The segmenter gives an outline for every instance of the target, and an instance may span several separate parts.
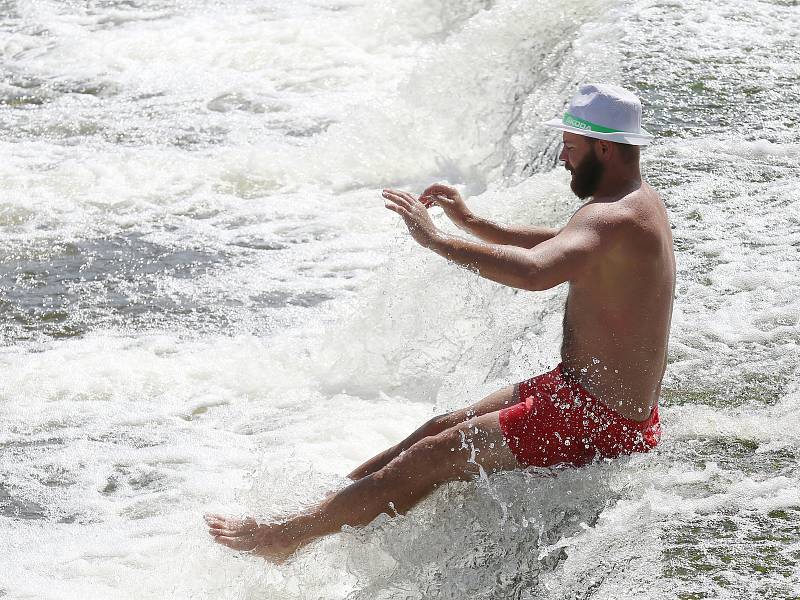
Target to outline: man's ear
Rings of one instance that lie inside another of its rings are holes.
[[[612,143],[605,140],[601,140],[597,139],[595,143],[595,151],[597,158],[604,162],[609,161],[613,153]]]

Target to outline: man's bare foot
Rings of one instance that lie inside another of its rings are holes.
[[[238,551],[246,551],[261,556],[271,562],[281,564],[299,547],[307,541],[307,537],[286,523],[258,524],[253,518],[241,519],[230,518],[219,515],[207,514],[204,518],[209,527],[209,532],[216,542]]]

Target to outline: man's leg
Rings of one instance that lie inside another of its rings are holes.
[[[449,481],[470,479],[476,477],[482,469],[487,473],[513,469],[519,466],[514,456],[507,446],[499,424],[498,411],[474,418],[420,441],[376,472],[362,478],[329,497],[312,509],[280,523],[259,525],[253,519],[237,520],[214,515],[205,516],[210,533],[217,542],[237,550],[251,551],[273,561],[279,562],[287,557],[299,547],[315,539],[339,531],[343,525],[358,526],[368,524],[381,513],[404,513],[426,496],[439,484]]]
[[[402,452],[406,451],[418,442],[427,437],[433,436],[467,421],[471,418],[494,412],[518,402],[518,385],[514,384],[501,389],[489,395],[471,406],[432,418],[405,439],[396,445],[391,447],[365,462],[347,476],[351,479],[356,481],[381,469]]]

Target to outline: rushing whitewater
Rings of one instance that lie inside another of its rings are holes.
[[[491,598],[786,598],[800,596],[800,52],[800,7],[791,1],[432,0],[97,0],[0,0],[0,332],[0,597],[17,599],[196,598],[308,599]],[[384,518],[315,543],[282,568],[213,545],[200,518],[205,511],[273,516],[297,510],[343,485],[346,472],[430,418],[557,363],[564,289],[533,293],[501,288],[418,248],[379,198],[383,186],[419,191],[434,180],[458,185],[476,212],[499,220],[558,225],[576,208],[566,172],[556,166],[559,136],[539,124],[559,113],[579,82],[609,80],[638,91],[644,103],[644,123],[658,138],[643,154],[643,173],[665,198],[672,219],[678,264],[677,298],[661,410],[664,438],[657,451],[577,470],[508,473],[440,489],[405,517]]]

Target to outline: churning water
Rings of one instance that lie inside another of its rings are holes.
[[[18,599],[309,598],[391,599],[410,598],[800,598],[800,123],[800,6],[792,0],[549,0],[0,0],[0,332],[0,597]],[[344,474],[436,413],[458,407],[556,364],[564,290],[517,292],[480,279],[417,247],[379,197],[382,186],[418,190],[436,180],[461,186],[475,211],[505,221],[560,225],[577,205],[557,161],[558,135],[538,123],[560,113],[580,81],[616,81],[641,93],[646,126],[659,138],[644,154],[645,175],[663,194],[673,221],[679,273],[670,360],[661,401],[665,439],[656,452],[551,475],[518,471],[440,490],[409,514],[320,540],[280,569],[213,545],[200,517],[207,510],[268,516],[298,509],[344,484]]]

